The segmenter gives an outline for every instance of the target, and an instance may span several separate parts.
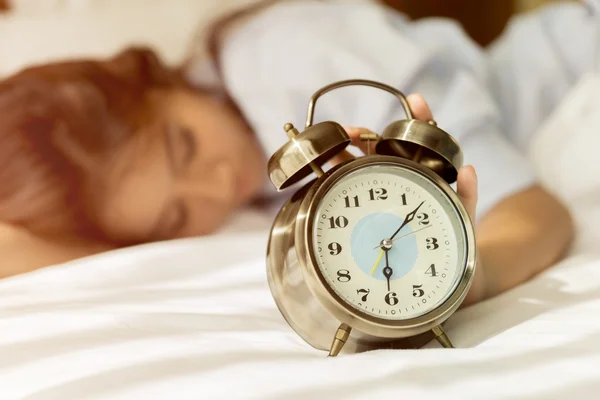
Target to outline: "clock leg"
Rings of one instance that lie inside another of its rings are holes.
[[[454,348],[454,347],[450,340],[444,331],[441,325],[440,325],[433,328],[432,331],[435,336],[436,340],[445,348]]]
[[[337,330],[332,343],[329,353],[328,357],[334,357],[338,355],[344,346],[351,332],[352,328],[347,325],[342,323]]]

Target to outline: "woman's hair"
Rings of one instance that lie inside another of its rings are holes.
[[[70,234],[74,236],[106,240],[95,217],[94,211],[102,200],[104,181],[112,165],[111,156],[135,142],[141,128],[151,123],[152,117],[158,110],[153,110],[151,95],[157,91],[189,86],[179,72],[165,67],[151,50],[135,48],[127,50],[111,59],[102,61],[76,60],[32,67],[0,82],[0,222],[6,222],[39,234]],[[263,0],[254,5],[216,20],[207,33],[205,43],[219,70],[218,59],[220,39],[229,26],[239,19],[270,6],[279,0]],[[225,93],[221,93],[233,108],[238,109]]]
[[[110,159],[120,149],[132,142],[140,128],[152,118],[151,92],[184,84],[179,75],[165,67],[152,52],[145,49],[130,49],[109,60],[99,61],[72,61],[29,68],[5,80],[0,83],[0,221],[10,223],[40,234],[67,233],[90,238],[104,238],[97,226],[94,215],[94,206],[102,194],[103,182]]]

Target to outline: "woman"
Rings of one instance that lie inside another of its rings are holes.
[[[413,93],[423,93],[435,110],[437,122],[459,140],[468,161],[479,171],[479,201],[474,167],[463,167],[458,177],[458,194],[478,224],[479,268],[466,305],[487,298],[525,281],[554,262],[564,253],[573,234],[569,214],[560,203],[537,185],[526,160],[509,145],[500,129],[502,118],[485,84],[486,64],[485,56],[450,23],[413,23],[379,5],[304,1],[279,3],[243,12],[218,23],[211,38],[213,58],[206,59],[197,51],[183,70],[189,84],[163,66],[151,52],[133,49],[105,62],[71,62],[29,69],[5,81],[0,88],[0,219],[3,223],[0,244],[4,259],[0,273],[5,277],[112,248],[143,242],[205,234],[216,230],[237,207],[273,193],[264,186],[265,160],[286,140],[280,129],[285,122],[302,120],[310,93],[329,82],[357,77],[382,81]],[[392,96],[366,89],[348,89],[327,95],[317,106],[317,119],[333,119],[351,126],[366,126],[377,131],[392,120],[404,118]],[[417,119],[432,120],[431,110],[420,95],[412,95],[408,101]],[[347,128],[358,147],[361,128]]]

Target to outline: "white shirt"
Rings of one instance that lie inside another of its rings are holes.
[[[520,151],[529,152],[532,138],[538,129],[567,94],[583,76],[597,70],[600,57],[600,0],[585,0],[581,2],[558,2],[534,12],[513,19],[503,34],[489,49],[490,89],[496,100],[499,111],[503,116],[501,128]]]
[[[354,78],[371,79],[395,86],[406,94],[419,92],[426,98],[440,127],[450,133],[459,141],[465,156],[465,164],[475,165],[479,178],[479,194],[478,215],[481,216],[500,200],[533,184],[536,177],[525,156],[509,142],[516,139],[505,131],[514,126],[507,122],[506,99],[515,96],[514,92],[503,93],[500,102],[492,90],[510,77],[490,65],[491,58],[469,39],[458,25],[448,20],[432,19],[415,22],[378,4],[306,1],[299,2],[282,2],[259,14],[227,38],[222,49],[221,60],[224,85],[252,126],[269,156],[288,140],[282,126],[289,121],[302,130],[310,95],[321,87],[335,81]],[[388,93],[370,88],[357,87],[340,89],[326,95],[317,104],[315,121],[333,120],[345,125],[366,127],[379,132],[392,121],[406,118],[398,101]],[[527,128],[527,124],[519,123],[520,130]]]

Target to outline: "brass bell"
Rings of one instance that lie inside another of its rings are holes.
[[[337,154],[341,152],[350,144],[351,140],[342,126],[336,122],[326,121],[310,126],[300,133],[289,123],[283,126],[290,140],[269,158],[268,169],[269,178],[277,190],[282,190],[300,181],[314,172],[320,177],[323,173],[321,167]]]
[[[432,170],[450,184],[456,181],[458,172],[463,162],[463,156],[460,146],[452,136],[438,127],[434,121],[425,122],[413,119],[393,122],[383,132],[376,146],[376,153],[383,155],[394,155],[415,161]]]

